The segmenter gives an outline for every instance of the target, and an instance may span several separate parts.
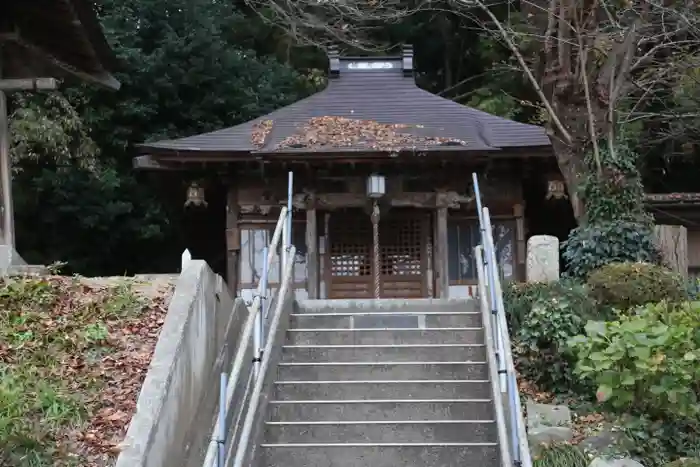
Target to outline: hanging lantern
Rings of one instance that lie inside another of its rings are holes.
[[[564,182],[561,180],[549,180],[548,183],[548,187],[547,192],[546,199],[564,199],[568,198]]]
[[[367,196],[372,199],[378,199],[386,194],[386,181],[384,176],[376,174],[373,174],[368,177],[367,182]]]
[[[192,182],[187,190],[186,199],[184,206],[187,207],[195,206],[197,207],[202,206],[207,207],[208,203],[205,199],[205,192],[204,188],[200,186],[197,182]]]

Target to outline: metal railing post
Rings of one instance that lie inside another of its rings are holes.
[[[234,392],[242,380],[241,376],[245,359],[250,357],[247,351],[253,340],[253,368],[248,377],[248,381],[253,378],[254,384],[258,384],[262,368],[264,350],[267,345],[265,331],[266,316],[268,309],[269,272],[276,252],[281,250],[282,255],[290,250],[284,247],[284,242],[290,242],[290,212],[291,200],[287,206],[282,207],[270,244],[263,249],[264,260],[262,273],[252,303],[249,307],[249,313],[243,326],[234,359],[228,379],[226,373],[222,373],[221,379],[219,411],[212,435],[212,443],[208,446],[203,466],[208,467],[224,467],[226,440],[226,419],[228,411],[232,408]],[[279,298],[281,292],[287,289],[279,288],[277,292],[278,299],[277,303],[284,301],[284,297]],[[241,412],[244,416],[248,407],[242,407]],[[283,275],[288,270],[286,265],[282,270]],[[284,264],[284,256],[280,256],[280,261]],[[230,448],[235,448],[233,443]],[[290,253],[295,252],[292,248]],[[293,267],[293,263],[288,267]]]
[[[477,270],[479,274],[479,288],[480,294],[485,294],[487,289],[489,296],[480,298],[482,306],[487,305],[491,312],[492,332],[493,338],[491,343],[487,343],[493,350],[498,370],[498,378],[497,382],[501,393],[506,395],[505,401],[495,403],[508,404],[508,410],[510,430],[510,439],[503,433],[504,427],[499,429],[499,437],[508,442],[509,450],[512,454],[512,461],[516,466],[531,467],[531,462],[526,436],[521,437],[525,432],[520,403],[516,375],[510,345],[510,339],[505,312],[497,257],[490,215],[488,208],[482,206],[481,194],[476,173],[472,173],[472,177],[481,233],[481,246],[475,249],[475,254],[477,258]]]
[[[502,371],[505,367],[501,337],[498,331],[497,314],[498,313],[496,291],[492,284],[493,284],[491,272],[498,266],[491,263],[491,258],[487,239],[492,233],[488,209],[483,207],[481,198],[481,194],[477,174],[472,172],[472,178],[479,221],[484,265],[486,276],[487,290],[489,294],[489,305],[491,313],[493,340],[496,345],[496,358],[498,362],[500,379],[499,382],[501,390],[505,392],[505,380]]]
[[[507,369],[506,359],[510,352],[506,352],[505,345],[511,346],[508,337],[507,324],[502,299],[502,292],[500,286],[500,278],[497,272],[491,271],[488,279],[492,287],[496,292],[497,301],[496,305],[498,318],[497,326],[499,337],[499,351],[502,357],[499,363],[499,369],[502,391],[507,395],[510,408],[509,413],[513,461],[519,466],[521,454],[519,449],[520,445],[518,431],[518,424],[517,420],[520,415],[520,409],[519,405],[515,400],[518,396],[517,382],[515,378],[515,374]],[[488,252],[491,264],[496,264],[495,248],[493,246],[493,238],[490,229],[485,242],[489,245]],[[484,208],[484,216],[488,226],[490,227],[490,217],[487,208]]]
[[[264,382],[264,376],[267,371],[270,361],[271,347],[273,344],[273,340],[268,340],[266,346],[270,347],[262,360],[261,369],[261,377],[257,378],[254,385],[248,405],[248,410],[245,416],[243,423],[240,428],[241,432],[233,462],[231,467],[243,467],[245,463],[246,455],[256,416],[260,416],[257,411],[260,400],[262,397],[262,389]],[[275,310],[270,327],[270,332],[273,333],[277,331],[284,305],[284,300],[293,284],[293,263],[288,263],[282,274],[277,296],[281,298],[276,302]],[[290,252],[292,255],[296,252],[292,245]]]
[[[220,376],[219,411],[219,418],[220,422],[219,427],[218,448],[217,463],[218,467],[224,467],[225,461],[226,428],[226,403],[227,381],[227,374],[223,371]]]
[[[499,377],[502,392],[507,392],[507,381],[505,355],[503,337],[499,331],[500,327],[497,322],[498,308],[498,292],[495,285],[498,277],[497,261],[495,253],[495,249],[493,241],[492,228],[489,211],[487,207],[483,207],[483,215],[485,231],[483,242],[488,264],[487,271],[487,281],[489,284],[490,293],[492,298],[492,309],[497,337],[496,342],[498,355]]]
[[[258,289],[258,293],[260,304],[258,308],[254,310],[255,314],[254,336],[254,355],[253,359],[254,365],[254,372],[256,379],[258,376],[260,363],[264,346],[264,336],[263,321],[262,317],[265,309],[266,296],[267,290],[268,273],[269,269],[267,260],[263,265],[263,269]],[[268,258],[268,253],[269,247],[265,246],[263,250],[264,252],[264,258]]]
[[[286,270],[287,265],[287,261],[292,260],[289,256],[289,248],[292,242],[292,213],[293,205],[292,207],[293,189],[293,173],[291,170],[288,174],[287,212],[287,217],[285,220],[285,225],[282,249],[283,260],[282,261],[282,271]]]

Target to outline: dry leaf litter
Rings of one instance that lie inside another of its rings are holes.
[[[310,118],[297,132],[281,141],[277,146],[277,150],[293,148],[332,149],[350,148],[392,152],[447,144],[461,146],[467,146],[466,142],[457,139],[445,137],[422,136],[409,133],[411,129],[421,128],[421,125],[393,124],[385,124],[370,120],[363,120],[332,116]]]
[[[113,465],[128,426],[162,326],[173,289],[174,278],[170,276],[153,277],[146,280],[135,278],[84,278],[52,276],[3,279],[0,283],[0,465],[18,467],[39,465],[97,467]]]

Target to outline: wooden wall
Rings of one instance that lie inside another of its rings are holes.
[[[475,221],[477,213],[471,183],[471,171],[465,170],[461,173],[427,173],[419,177],[404,176],[399,174],[387,175],[387,194],[379,201],[383,212],[398,208],[418,208],[430,211],[433,226],[432,245],[427,247],[426,255],[431,258],[432,270],[428,272],[432,278],[428,294],[437,297],[447,297],[453,287],[448,276],[448,224],[457,218],[470,218]],[[318,232],[324,221],[322,213],[351,207],[364,209],[369,219],[371,202],[366,195],[366,176],[330,177],[305,177],[301,175],[294,180],[293,204],[295,224],[304,223],[304,235],[307,273],[308,277],[306,291],[310,298],[322,298],[326,289],[323,279],[323,255],[328,247],[319,236]],[[279,214],[279,208],[287,203],[287,178],[278,176],[266,179],[244,178],[231,181],[227,222],[227,243],[229,247],[229,277],[239,277],[241,238],[240,229],[267,223],[272,227]],[[493,217],[509,219],[515,227],[513,247],[517,273],[524,269],[525,251],[525,233],[522,186],[516,173],[501,173],[480,181],[483,203],[488,206]]]

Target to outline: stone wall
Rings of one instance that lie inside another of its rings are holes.
[[[218,399],[220,372],[230,366],[240,332],[248,311],[243,300],[233,300],[223,279],[212,272],[204,261],[193,260],[186,265],[178,280],[148,373],[137,403],[137,411],[130,424],[116,467],[178,467],[200,463],[210,442]]]

